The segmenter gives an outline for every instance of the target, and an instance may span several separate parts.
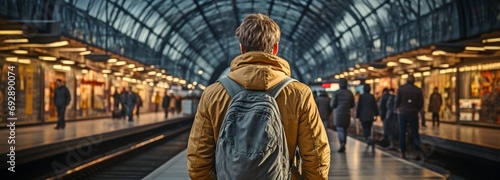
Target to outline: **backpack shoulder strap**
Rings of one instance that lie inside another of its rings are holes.
[[[276,98],[284,87],[285,87],[290,83],[296,81],[298,81],[294,79],[289,77],[286,77],[286,78],[276,85],[270,89],[269,88],[268,93],[274,98]]]
[[[238,93],[244,90],[244,88],[236,82],[228,77],[225,77],[218,80],[223,86],[229,94],[232,99],[237,93]]]

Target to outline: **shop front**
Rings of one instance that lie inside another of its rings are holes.
[[[473,64],[466,65],[459,67],[460,76],[459,74],[460,82],[458,83],[459,89],[459,96],[460,118],[460,122],[488,123],[486,124],[500,124],[500,62],[498,60],[487,63]]]

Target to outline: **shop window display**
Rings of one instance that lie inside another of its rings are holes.
[[[470,121],[500,124],[500,63],[491,63],[477,66],[468,66],[460,68],[461,73],[460,98],[459,102],[460,106],[460,121]]]
[[[452,69],[449,71],[441,71],[441,73],[437,70],[431,71],[430,76],[424,77],[424,86],[423,90],[424,98],[424,110],[427,111],[429,103],[429,99],[432,93],[434,88],[437,87],[440,94],[441,94],[443,103],[439,114],[441,121],[450,122],[456,122],[456,95],[455,91],[456,87],[456,76]],[[432,115],[428,112],[425,116],[427,120],[428,119],[432,119]]]

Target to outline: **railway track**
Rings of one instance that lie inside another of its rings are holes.
[[[131,129],[124,132],[122,136],[116,136],[116,138],[109,138],[105,135],[102,141],[94,141],[98,143],[87,143],[84,145],[71,148],[67,146],[66,151],[17,165],[16,171],[24,173],[18,173],[6,175],[2,175],[0,179],[107,179],[140,179],[145,176],[172,157],[186,148],[188,135],[192,124],[192,118],[183,118],[185,119],[172,120],[167,123],[162,124],[153,128],[138,130]],[[92,139],[88,139],[85,141],[92,141]]]

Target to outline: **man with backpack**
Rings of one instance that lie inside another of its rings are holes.
[[[207,87],[201,97],[190,134],[187,151],[188,165],[188,172],[191,179],[298,179],[299,173],[297,169],[302,169],[301,176],[305,179],[327,179],[330,165],[330,150],[326,133],[324,128],[311,91],[308,86],[290,78],[290,67],[287,61],[277,56],[280,30],[277,24],[267,16],[260,14],[251,14],[245,18],[241,25],[236,30],[236,36],[239,40],[241,54],[232,61],[229,76]],[[299,154],[302,159],[301,167],[296,168],[293,163],[295,154]]]

